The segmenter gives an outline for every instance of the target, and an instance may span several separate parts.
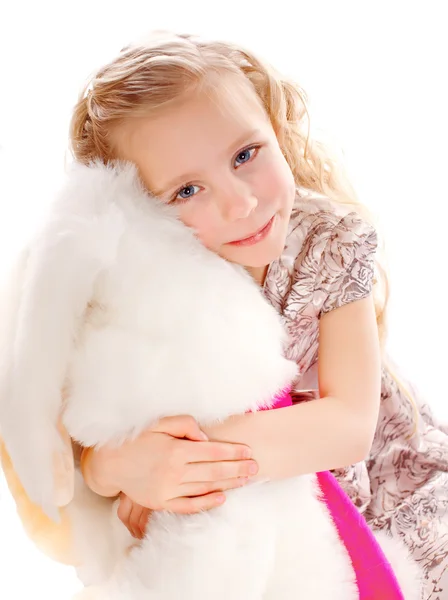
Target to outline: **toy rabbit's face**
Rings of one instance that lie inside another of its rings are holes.
[[[152,116],[129,120],[115,132],[115,143],[119,156],[136,164],[144,183],[152,193],[166,202],[176,204],[181,219],[196,231],[204,246],[232,262],[246,267],[260,281],[267,265],[280,255],[283,250],[295,191],[294,179],[280,148],[269,118],[253,90],[227,75],[215,91],[193,92],[167,109]]]

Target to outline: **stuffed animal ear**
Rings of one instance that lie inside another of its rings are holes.
[[[93,295],[95,282],[100,271],[115,258],[117,239],[116,219],[105,218],[111,215],[81,214],[74,200],[75,190],[68,190],[68,202],[60,204],[39,237],[21,256],[13,272],[6,290],[0,300],[0,433],[17,475],[31,501],[40,507],[54,521],[59,522],[58,506],[67,504],[73,496],[74,484],[74,463],[70,437],[62,424],[63,396],[69,363],[86,308]]]
[[[57,506],[66,504],[71,500],[73,493],[74,464],[70,438],[62,426],[61,415],[62,406],[63,370],[68,348],[67,329],[74,327],[66,322],[68,314],[63,315],[60,305],[62,299],[56,291],[63,282],[58,280],[58,274],[49,272],[48,256],[37,257],[40,251],[27,249],[21,256],[11,275],[1,296],[0,385],[0,429],[2,438],[17,476],[31,501],[42,508],[47,515],[54,520],[58,520]]]

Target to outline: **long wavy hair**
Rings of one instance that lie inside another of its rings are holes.
[[[208,78],[228,73],[239,77],[241,81],[252,86],[262,103],[269,117],[281,148],[295,179],[296,186],[322,194],[341,204],[353,205],[355,210],[370,222],[374,221],[372,214],[360,201],[350,181],[340,155],[310,135],[310,117],[307,94],[299,85],[279,73],[271,66],[246,49],[234,43],[204,39],[196,36],[157,31],[146,38],[124,48],[116,58],[91,75],[81,92],[73,113],[70,126],[70,148],[75,159],[87,164],[98,159],[106,163],[116,158],[111,133],[120,123],[129,118],[150,114],[180,99],[186,91],[203,84]],[[374,288],[375,308],[380,342],[383,350],[386,336],[386,311],[389,295],[387,270],[384,266],[384,256],[381,245],[376,257]],[[400,381],[399,385],[409,398],[409,393]]]

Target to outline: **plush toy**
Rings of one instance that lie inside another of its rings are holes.
[[[70,526],[70,549],[78,558],[78,575],[86,586],[79,598],[118,600],[279,600],[291,598],[321,600],[419,600],[418,571],[399,542],[384,537],[381,543],[394,565],[394,571],[367,525],[329,473],[272,481],[255,482],[228,493],[227,503],[209,512],[184,517],[161,511],[152,516],[145,539],[137,543],[116,516],[116,501],[99,497],[88,489],[73,458],[70,437],[84,446],[118,443],[135,436],[162,417],[189,413],[203,425],[248,411],[280,409],[292,402],[288,392],[296,375],[296,366],[284,357],[285,334],[280,318],[247,273],[206,250],[191,231],[176,218],[175,210],[150,197],[141,185],[134,166],[126,164],[73,166],[42,230],[21,257],[3,303],[2,361],[0,386],[0,428],[7,453],[30,502],[41,508],[48,518],[58,520],[60,505]]]

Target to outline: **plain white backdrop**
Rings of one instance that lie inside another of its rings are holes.
[[[389,322],[389,351],[401,368],[415,382],[440,418],[448,422],[448,396],[445,383],[448,331],[446,306],[447,294],[446,266],[448,257],[447,192],[448,135],[446,58],[448,51],[443,2],[359,1],[280,0],[264,5],[254,0],[219,2],[166,0],[162,3],[129,0],[122,2],[95,0],[53,4],[45,0],[1,5],[0,24],[0,270],[6,268],[51,199],[51,191],[63,174],[70,110],[87,75],[121,49],[128,41],[147,30],[165,28],[240,41],[261,54],[279,68],[296,78],[309,94],[313,128],[323,129],[343,149],[352,178],[364,202],[378,215],[387,244],[392,286]],[[15,600],[33,596],[62,600],[80,588],[71,569],[56,564],[38,552],[24,534],[5,483],[0,472],[0,597]]]

